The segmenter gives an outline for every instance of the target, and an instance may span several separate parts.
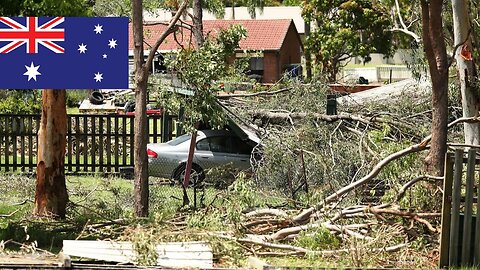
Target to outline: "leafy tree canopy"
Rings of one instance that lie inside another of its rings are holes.
[[[3,16],[18,16],[16,15],[25,16],[87,16],[91,15],[91,0],[25,0],[21,1],[15,0],[2,0],[2,4],[0,6],[0,14]]]
[[[234,54],[236,48],[238,48],[240,40],[246,36],[246,30],[243,26],[235,25],[227,29],[222,30],[216,38],[207,38],[202,46],[197,49],[185,49],[180,51],[170,58],[166,59],[167,65],[171,70],[175,70],[178,77],[186,87],[194,92],[194,96],[180,97],[177,100],[185,110],[186,119],[184,125],[187,128],[191,127],[196,123],[200,121],[214,128],[221,128],[225,123],[225,119],[222,111],[216,103],[215,89],[214,84],[219,80],[238,71],[235,65],[229,64],[228,61]]]
[[[118,16],[123,16],[132,17],[132,7],[131,0],[94,0],[93,10],[94,14],[98,16],[109,16],[113,15]],[[143,0],[143,6],[144,10],[151,11],[161,8],[170,8],[175,11],[177,6],[178,9],[178,1],[174,0]]]
[[[391,54],[392,44],[391,40],[392,36],[389,30],[391,27],[390,15],[387,13],[378,5],[369,0],[333,0],[329,1],[317,0],[305,0],[303,7],[303,15],[307,22],[314,22],[315,26],[314,30],[306,40],[306,49],[310,51],[320,72],[327,74],[329,81],[335,81],[336,75],[343,61],[351,57],[359,56],[367,63],[370,59],[369,55],[374,52],[378,53]]]
[[[41,93],[37,90],[2,90],[0,93],[0,113],[15,114],[25,113],[28,114],[38,114],[41,110],[41,99],[40,101]]]

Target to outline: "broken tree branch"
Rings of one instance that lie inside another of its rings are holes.
[[[400,151],[394,153],[388,156],[381,161],[365,176],[357,181],[345,186],[339,190],[327,197],[317,208],[322,208],[327,205],[335,201],[340,198],[347,193],[364,184],[368,182],[379,174],[382,168],[389,164],[392,161],[400,158],[409,154],[422,151],[427,149],[427,144],[431,138],[427,138],[420,143],[409,147]],[[315,211],[312,208],[311,211]]]
[[[441,177],[439,177],[427,175],[423,175],[418,177],[417,177],[408,182],[404,185],[402,187],[397,194],[395,201],[397,202],[401,200],[404,196],[408,188],[409,188],[415,184],[420,181],[426,181],[435,182],[441,181],[445,178]]]
[[[258,245],[263,247],[275,249],[285,250],[292,251],[288,254],[293,255],[311,255],[315,256],[328,255],[333,255],[335,254],[355,251],[359,248],[354,248],[334,250],[329,250],[315,251],[303,248],[285,244],[279,244],[267,242],[258,239],[244,238],[238,238],[226,235],[220,234],[213,234],[213,236],[229,240],[232,240],[240,243]],[[368,249],[369,251],[374,252],[383,252],[381,251],[390,252],[394,252],[399,250],[404,247],[408,246],[408,243],[401,244],[389,247]],[[365,246],[360,248],[366,248]]]
[[[403,211],[396,209],[382,209],[368,208],[369,212],[380,216],[384,214],[388,214],[401,217],[408,218],[423,224],[433,233],[437,233],[439,231],[431,225],[431,223],[424,219],[420,217],[416,213],[412,212]]]
[[[220,99],[225,99],[243,97],[248,97],[265,96],[274,95],[288,91],[292,90],[292,88],[284,88],[282,89],[281,89],[273,91],[264,91],[253,93],[245,93],[241,94],[241,93],[236,94],[232,94],[218,95],[217,98]]]
[[[245,214],[246,217],[262,216],[266,215],[270,215],[284,218],[288,218],[288,214],[285,212],[281,210],[277,209],[258,209],[253,211],[252,211]]]
[[[423,139],[420,143],[416,144],[397,152],[393,153],[382,160],[365,176],[357,181],[350,184],[342,188],[324,199],[324,201],[315,207],[311,207],[305,210],[300,214],[292,219],[294,221],[298,220],[303,222],[306,220],[310,219],[311,214],[315,213],[315,210],[319,210],[343,196],[354,189],[367,183],[372,179],[377,176],[383,167],[384,167],[394,160],[398,159],[412,153],[419,152],[428,149],[428,144],[432,137],[432,133]],[[447,129],[459,123],[467,123],[480,122],[480,116],[475,117],[465,117],[459,118],[453,121],[447,125]]]
[[[253,117],[259,119],[266,120],[264,121],[276,124],[280,124],[290,120],[290,119],[297,120],[303,119],[309,116],[314,118],[318,120],[329,122],[333,122],[341,120],[351,120],[361,122],[365,124],[374,124],[368,119],[360,116],[344,113],[336,115],[327,115],[323,114],[315,113],[310,114],[302,112],[294,112],[290,113],[282,112],[272,112],[268,110],[258,110],[253,113]]]
[[[409,30],[409,27],[405,24],[401,14],[400,9],[399,1],[397,0],[395,0],[395,8],[397,15],[399,19],[400,25],[401,23],[402,28],[395,28],[391,30],[394,31],[400,31],[414,38],[416,43],[419,44],[421,43],[421,38],[415,33]]]
[[[7,218],[11,217],[21,209],[18,209],[14,211],[9,214],[4,215],[0,215],[0,218]]]

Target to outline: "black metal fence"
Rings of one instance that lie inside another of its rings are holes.
[[[81,114],[70,114],[67,120],[67,145],[65,161],[65,166],[67,173],[91,173],[95,172],[116,173],[121,172],[123,168],[130,168],[134,166],[133,154],[134,134],[134,116],[129,115]],[[37,147],[38,141],[37,135],[40,123],[40,115],[0,114],[0,171],[7,172],[24,172],[33,173],[36,169]],[[176,116],[165,114],[161,115],[148,115],[148,130],[149,142],[164,142],[178,135],[180,131],[176,122]]]

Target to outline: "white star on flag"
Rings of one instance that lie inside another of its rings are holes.
[[[102,74],[98,72],[94,74],[95,76],[94,78],[96,82],[101,82],[103,78],[103,74]]]
[[[79,45],[78,51],[79,49],[80,53],[85,53],[87,50],[87,45],[86,45],[82,43],[83,44]]]
[[[107,54],[104,54],[102,55],[103,59],[107,59]]]
[[[41,65],[36,66],[35,67],[33,62],[32,61],[30,67],[25,65],[25,68],[28,70],[22,75],[27,75],[28,77],[28,81],[30,81],[32,79],[37,80],[36,76],[41,74],[38,70],[40,66]]]
[[[110,41],[109,39],[109,44],[107,45],[111,48],[115,48],[117,45],[117,40],[114,40],[113,37]]]
[[[96,25],[95,26],[94,30],[96,34],[101,34],[102,30],[103,31],[102,27],[103,29],[103,26],[98,24]]]

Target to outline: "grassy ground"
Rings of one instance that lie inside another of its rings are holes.
[[[67,216],[66,220],[59,222],[51,220],[38,220],[32,216],[35,191],[35,179],[27,176],[0,174],[0,230],[0,241],[12,239],[18,242],[27,242],[36,241],[41,248],[57,252],[63,239],[74,239],[82,234],[83,226],[89,224],[121,219],[136,222],[133,217],[133,181],[119,178],[108,178],[93,176],[66,176],[66,182],[70,201],[67,207]],[[150,207],[151,219],[144,221],[148,223],[157,218],[170,219],[177,215],[182,207],[182,197],[183,193],[181,187],[169,185],[162,179],[151,178],[150,193]],[[204,193],[199,192],[197,198],[198,205],[200,205],[200,198],[203,194],[205,204],[215,203],[218,191],[212,188],[206,188]],[[192,202],[190,206],[193,206],[194,193],[193,188],[189,188],[187,194]],[[90,239],[90,235],[83,235],[82,239]]]
[[[133,212],[133,181],[120,178],[109,177],[85,176],[66,176],[66,182],[70,200],[69,209],[69,218],[76,218],[85,214],[92,218],[97,220],[112,219],[131,217]],[[0,198],[0,215],[7,215],[13,212],[17,211],[12,218],[18,218],[25,214],[32,211],[35,189],[35,179],[32,177],[17,175],[0,175],[0,191],[4,194]],[[164,214],[174,214],[176,210],[182,206],[182,199],[183,193],[181,187],[172,185],[162,179],[150,178],[150,206],[153,212],[164,212]],[[211,203],[216,197],[217,190],[210,188],[206,188],[204,195],[204,203]],[[186,190],[190,198],[194,197],[193,187]],[[198,195],[198,202],[202,194],[199,190]],[[20,206],[21,211],[17,212]]]
[[[63,220],[40,219],[32,217],[35,188],[35,178],[25,176],[0,174],[0,237],[0,241],[13,239],[18,242],[38,245],[43,249],[58,253],[64,239],[117,239],[131,241],[142,246],[152,242],[189,241],[201,240],[208,241],[213,250],[216,266],[221,267],[246,267],[246,257],[253,251],[240,243],[219,238],[215,234],[231,234],[240,237],[249,233],[248,229],[242,226],[246,221],[243,213],[260,208],[271,208],[284,209],[294,214],[302,210],[293,208],[291,202],[273,195],[272,191],[268,194],[260,193],[244,174],[239,174],[234,183],[227,188],[220,190],[208,185],[204,192],[197,194],[199,198],[203,197],[204,208],[193,210],[193,188],[187,188],[187,194],[192,203],[182,208],[183,189],[178,186],[171,185],[164,179],[150,178],[150,217],[145,219],[135,219],[133,213],[133,181],[119,178],[107,178],[96,176],[67,176],[66,181],[70,201],[67,207],[67,218]],[[347,266],[370,267],[378,267],[379,263],[387,265],[391,261],[397,260],[397,256],[405,256],[406,260],[420,260],[413,265],[422,265],[422,256],[409,253],[376,254],[372,257],[367,248],[356,252],[343,253],[325,257],[271,256],[266,259],[270,265],[293,267],[342,267]],[[294,243],[307,248],[319,248],[328,243],[327,249],[339,248],[336,238],[329,234],[313,238],[306,234]],[[89,227],[121,219],[124,223],[97,227]],[[211,174],[208,183],[218,178]],[[347,247],[351,247],[360,243],[352,242]]]
[[[79,112],[79,108],[77,107],[70,107],[68,108],[67,109],[67,114],[78,114]]]

